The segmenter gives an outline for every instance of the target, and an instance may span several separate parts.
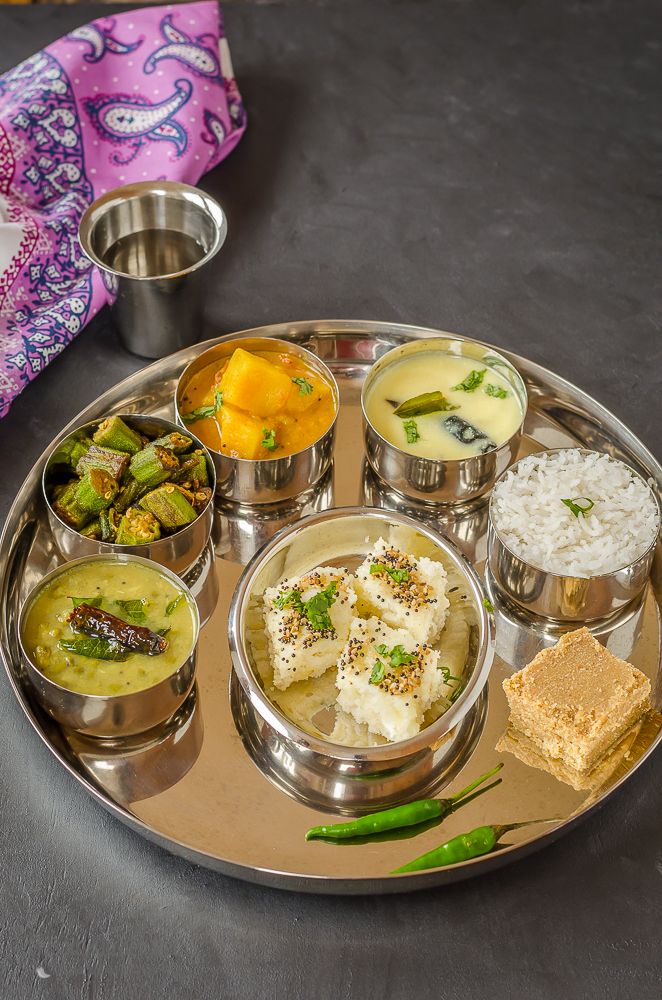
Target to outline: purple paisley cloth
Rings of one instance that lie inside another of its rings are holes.
[[[105,17],[78,28],[0,77],[0,417],[6,414],[14,398],[73,339],[107,299],[101,277],[82,254],[77,239],[78,222],[86,207],[99,195],[122,184],[151,179],[168,179],[194,183],[233,149],[245,131],[246,115],[234,77],[220,11],[215,0],[177,6],[153,7]]]

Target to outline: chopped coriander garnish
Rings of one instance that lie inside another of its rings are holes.
[[[391,669],[395,669],[404,665],[411,663],[416,657],[412,654],[407,652],[402,645],[397,645],[390,650],[385,644],[381,644],[375,647],[377,652],[382,656],[388,659],[388,664]]]
[[[495,609],[491,601],[487,598],[483,598],[482,603],[485,608],[489,613],[493,613]]]
[[[451,694],[449,698],[450,704],[454,704],[455,702],[463,691],[465,687],[465,682],[461,681],[455,688]]]
[[[181,415],[183,420],[187,423],[193,422],[214,416],[216,412],[215,406],[202,406]]]
[[[379,684],[384,678],[386,668],[384,664],[381,660],[377,659],[373,667],[369,680],[369,684]]]
[[[313,385],[309,382],[303,377],[295,377],[291,379],[294,384],[298,386],[299,392],[303,396],[311,394],[313,390]]]
[[[509,394],[507,390],[504,388],[495,384],[489,383],[485,387],[485,393],[489,396],[501,399],[507,398]]]
[[[391,577],[395,583],[399,584],[409,580],[409,571],[405,569],[399,569],[378,563],[373,563],[370,567],[370,575],[376,575],[384,573]]]
[[[441,672],[445,683],[448,683],[452,681],[456,682],[457,684],[461,683],[461,679],[450,673],[450,669],[444,665],[438,664],[438,668]]]
[[[414,656],[406,651],[402,645],[396,645],[391,651],[389,655],[390,657],[390,665],[394,668],[410,663],[414,660]]]
[[[328,612],[330,607],[335,603],[336,597],[337,583],[333,580],[326,588],[303,603],[303,612],[312,626],[315,630],[322,631],[333,627],[331,619]]]
[[[488,369],[484,368],[480,370],[472,370],[464,380],[452,387],[453,391],[461,390],[467,392],[472,392],[482,384],[486,370]]]
[[[420,435],[415,419],[409,419],[404,421],[403,426],[408,444],[414,444],[420,439]]]
[[[271,451],[275,450],[278,446],[276,440],[275,433],[275,429],[262,428],[263,438],[261,443],[264,448]]]
[[[297,589],[291,589],[275,599],[274,604],[280,610],[291,605],[299,609],[302,607],[301,594]]]
[[[302,599],[301,593],[298,589],[294,588],[280,595],[274,601],[275,606],[280,610],[286,607],[290,606],[304,615],[315,630],[322,631],[334,627],[328,612],[330,607],[336,602],[337,581],[333,581],[322,590],[305,602]]]
[[[217,386],[214,395],[214,404],[199,407],[186,413],[181,414],[182,419],[187,423],[194,422],[198,420],[205,419],[215,416],[222,406],[222,391]]]
[[[561,499],[561,502],[567,506],[575,517],[578,518],[581,513],[584,517],[594,506],[594,501],[586,497],[577,497],[573,499]],[[583,500],[583,504],[578,502]]]

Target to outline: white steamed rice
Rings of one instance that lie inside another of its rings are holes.
[[[494,489],[492,500],[492,518],[499,535],[509,549],[531,565],[555,574],[586,578],[612,572],[627,565],[643,555],[656,538],[659,528],[658,507],[649,487],[624,464],[604,454],[570,449],[533,455],[521,460]],[[576,517],[561,500],[565,499],[588,498],[595,502],[588,514]]]

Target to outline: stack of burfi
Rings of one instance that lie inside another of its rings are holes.
[[[556,646],[541,651],[528,666],[505,681],[503,685],[511,709],[510,725],[523,733],[546,755],[563,760],[570,767],[580,772],[594,767],[609,749],[649,708],[650,682],[642,672],[610,653],[593,637],[588,629],[582,628],[563,636]]]

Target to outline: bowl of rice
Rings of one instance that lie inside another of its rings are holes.
[[[640,596],[649,578],[660,527],[660,503],[656,492],[640,475],[624,463],[604,453],[578,448],[549,450],[523,458],[499,479],[492,493],[489,507],[488,566],[496,586],[519,606],[539,616],[561,622],[596,621],[611,617]]]

